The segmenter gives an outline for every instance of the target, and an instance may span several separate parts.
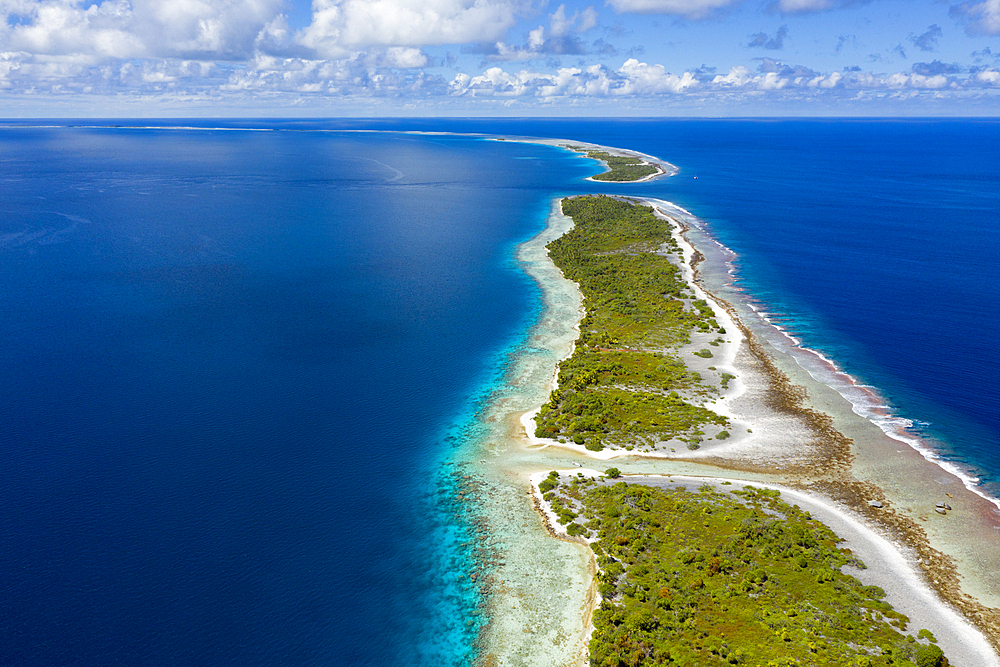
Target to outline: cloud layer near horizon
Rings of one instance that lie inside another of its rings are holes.
[[[658,15],[702,23],[739,5],[739,0],[607,0],[614,13],[602,17],[595,5],[559,6],[545,10],[528,0],[312,0],[307,23],[291,27],[284,0],[0,0],[0,91],[9,95],[175,95],[208,99],[229,96],[280,95],[326,97],[396,97],[402,100],[535,100],[542,104],[574,99],[630,99],[759,100],[763,94],[808,99],[811,94],[847,100],[882,95],[977,96],[1000,88],[1000,60],[988,48],[978,51],[977,65],[924,61],[884,73],[854,67],[823,71],[746,53],[741,63],[721,63],[723,74],[708,66],[671,71],[667,65],[641,56],[641,43],[625,54],[605,39],[618,39],[628,31],[600,21],[626,15]],[[1000,35],[1000,0],[952,5],[950,15],[971,35]],[[790,15],[830,11],[857,3],[852,0],[776,0],[767,11]],[[743,49],[784,50],[795,31],[784,24],[775,30],[746,33],[739,43]],[[937,52],[944,30],[936,23],[904,39],[921,51]],[[854,35],[844,35],[835,48],[858,43]],[[533,63],[525,68],[502,66],[517,61]],[[576,58],[579,62],[568,67],[559,58]],[[901,43],[894,49],[905,58]]]

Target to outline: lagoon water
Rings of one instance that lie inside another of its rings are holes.
[[[478,517],[458,462],[478,457],[476,419],[541,311],[540,289],[514,259],[517,245],[543,230],[553,197],[589,192],[632,194],[672,200],[702,219],[714,237],[737,253],[738,287],[775,322],[867,385],[928,444],[981,478],[986,492],[1000,493],[1000,377],[995,319],[1000,309],[1000,123],[991,121],[832,121],[380,120],[162,123],[6,123],[0,130],[0,476],[0,664],[463,665],[475,659],[475,635],[485,621],[478,586],[465,577],[476,556]],[[551,137],[594,142],[653,154],[680,167],[676,177],[631,186],[584,182],[596,165],[557,148],[454,135],[400,134],[401,130]]]

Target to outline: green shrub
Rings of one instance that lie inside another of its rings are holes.
[[[548,478],[543,480],[539,484],[539,491],[543,494],[559,486],[559,483],[551,479]]]
[[[617,468],[614,467],[606,469],[605,473],[609,478],[616,479],[621,476],[621,471]]]
[[[917,667],[941,667],[945,662],[943,651],[937,645],[931,644],[929,645],[921,645],[916,650],[916,661]]]

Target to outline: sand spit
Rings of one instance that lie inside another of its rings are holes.
[[[505,507],[493,506],[485,512],[493,517],[490,531],[504,535],[489,608],[491,622],[483,636],[483,665],[586,665],[590,615],[597,602],[592,552],[578,539],[552,539],[556,525],[542,513],[530,479],[557,469],[596,475],[587,461],[609,460],[626,475],[683,475],[779,486],[791,501],[808,508],[844,538],[870,567],[861,576],[893,592],[890,601],[913,620],[909,630],[932,629],[955,666],[1000,665],[990,647],[1000,646],[1000,583],[1000,519],[993,504],[967,489],[960,480],[854,412],[849,401],[815,375],[768,322],[757,317],[732,284],[732,255],[710,237],[694,216],[666,201],[647,201],[679,226],[687,277],[697,294],[708,301],[728,334],[710,364],[739,378],[710,407],[746,427],[738,438],[706,445],[697,452],[588,451],[581,446],[535,438],[533,416],[552,388],[559,360],[570,356],[581,316],[579,292],[549,260],[543,246],[571,225],[555,201],[547,230],[521,248],[519,259],[543,290],[546,311],[531,334],[530,350],[509,373],[518,397],[497,402],[486,419],[495,431],[481,469]],[[954,509],[943,516],[933,511],[937,501],[946,500]],[[699,359],[680,350],[686,363]]]

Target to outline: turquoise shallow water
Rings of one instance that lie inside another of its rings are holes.
[[[9,573],[0,602],[4,623],[0,662],[26,665],[151,664],[468,664],[476,654],[474,639],[483,621],[479,586],[466,576],[476,565],[481,495],[455,461],[476,460],[490,433],[480,417],[521,389],[504,374],[524,355],[538,354],[527,337],[541,310],[540,289],[515,260],[518,244],[542,230],[553,197],[582,192],[625,192],[675,201],[706,221],[714,236],[738,253],[739,285],[791,333],[876,389],[881,401],[992,488],[1000,463],[1000,404],[992,322],[1000,301],[995,260],[1000,247],[1000,125],[982,121],[670,121],[404,120],[266,123],[267,132],[93,128],[0,128],[4,183],[0,229],[2,418],[0,508],[0,566]],[[584,182],[594,164],[553,148],[458,137],[325,131],[364,128],[498,133],[591,141],[656,155],[681,167],[677,177],[627,187]]]

